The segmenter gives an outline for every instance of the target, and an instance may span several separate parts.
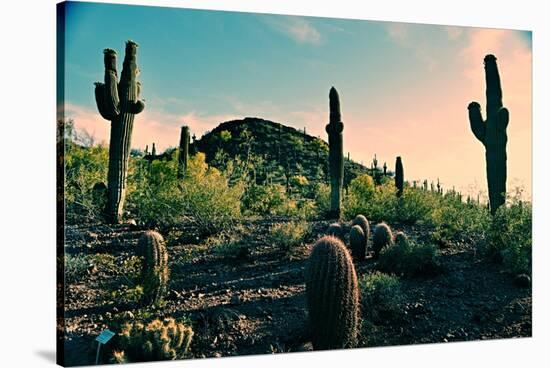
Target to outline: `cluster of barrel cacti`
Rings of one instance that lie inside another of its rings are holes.
[[[168,255],[163,237],[158,232],[152,231],[146,231],[140,238],[138,244],[138,255],[142,260],[142,268],[140,278],[143,287],[144,297],[144,301],[148,303],[156,303],[161,302],[166,292],[169,274],[168,267]]]
[[[147,324],[139,322],[126,323],[122,328],[116,339],[116,347],[113,352],[112,361],[119,364],[123,363],[153,361],[160,360],[174,360],[183,356],[188,350],[192,340],[194,332],[191,327],[179,322],[172,318],[162,320],[157,319]]]

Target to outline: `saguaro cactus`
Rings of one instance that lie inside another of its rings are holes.
[[[182,126],[181,129],[180,140],[179,144],[178,165],[178,178],[181,179],[184,177],[187,169],[188,158],[189,144],[190,135],[189,134],[189,128],[186,126]]]
[[[317,350],[345,348],[353,347],[356,343],[359,320],[359,294],[357,277],[352,260],[343,243],[337,238],[330,236],[325,236],[317,241],[310,255],[306,269],[306,295],[311,327],[313,348]]]
[[[138,254],[142,259],[142,264],[141,279],[143,284],[144,294],[144,301],[154,303],[161,301],[166,291],[169,274],[168,267],[168,256],[165,244],[162,235],[154,231],[148,231],[140,237],[138,244]]]
[[[476,102],[471,102],[468,107],[469,113],[470,126],[474,136],[485,146],[486,168],[491,213],[494,214],[498,208],[505,203],[507,170],[507,155],[506,151],[507,139],[507,135],[506,131],[509,120],[509,112],[503,105],[501,84],[495,55],[490,54],[485,56],[484,61],[486,85],[486,120],[483,121],[480,109],[480,104]]]
[[[400,156],[399,155],[396,159],[395,172],[395,185],[397,189],[397,197],[401,197],[403,193],[404,178],[404,174],[402,160]]]
[[[342,133],[344,127],[341,118],[339,95],[335,88],[331,87],[329,94],[329,105],[330,109],[329,124],[325,127],[328,134],[329,146],[329,164],[331,195],[331,201],[329,215],[332,218],[339,218],[341,210],[341,200],[343,181],[344,162],[343,151],[343,137]]]
[[[116,52],[111,49],[104,49],[104,58],[105,72],[104,83],[95,83],[95,97],[99,112],[104,119],[111,121],[109,153],[108,184],[108,197],[106,213],[109,222],[116,223],[121,221],[122,213],[126,191],[126,182],[133,125],[135,115],[144,110],[144,102],[139,100],[140,90],[140,83],[136,81],[139,71],[136,62],[136,56],[138,45],[132,41],[127,41],[122,71],[119,82],[116,67]]]

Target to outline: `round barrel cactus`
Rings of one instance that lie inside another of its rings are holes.
[[[144,301],[151,303],[156,303],[162,300],[167,288],[169,274],[168,267],[168,256],[165,244],[162,235],[154,231],[146,231],[140,238],[138,244],[138,254],[142,259],[142,264],[141,279],[144,292]]]
[[[386,223],[382,222],[375,226],[373,234],[373,247],[372,247],[376,257],[378,256],[383,248],[388,246],[393,243],[393,237],[391,229]]]
[[[350,246],[352,253],[353,258],[357,260],[361,261],[365,259],[367,241],[366,240],[365,234],[361,226],[357,225],[352,225],[350,232]]]
[[[356,343],[359,321],[359,294],[357,277],[351,257],[342,241],[332,236],[325,236],[316,242],[310,255],[306,269],[306,293],[312,337],[312,343],[315,350],[346,348],[354,347]]]

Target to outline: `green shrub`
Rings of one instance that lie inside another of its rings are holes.
[[[270,184],[266,185],[252,185],[247,188],[242,199],[242,204],[243,212],[247,214],[266,215],[273,215],[281,211],[288,199],[286,195],[284,186],[277,184]]]
[[[444,197],[438,196],[438,202],[431,214],[431,223],[434,228],[433,234],[434,240],[445,240],[480,241],[484,239],[491,222],[491,217],[489,211],[482,205],[475,203],[464,203],[455,198],[447,196]]]
[[[381,271],[394,274],[408,276],[430,275],[436,273],[439,269],[439,253],[435,245],[431,244],[419,244],[404,237],[397,237],[401,240],[392,245],[383,249],[379,256],[378,267]]]
[[[398,277],[375,271],[375,272],[364,275],[359,279],[360,298],[363,318],[375,323],[383,322],[396,316],[401,310],[401,306],[403,299],[403,295],[400,282]]]
[[[330,208],[330,186],[324,183],[320,183],[315,186],[314,193],[314,201],[316,209],[317,214],[320,218],[324,218],[327,213],[329,212]]]
[[[302,245],[309,228],[308,224],[304,221],[296,222],[298,221],[293,221],[289,222],[276,224],[271,228],[270,233],[269,241],[273,244],[279,247],[286,252],[290,252],[292,249]]]
[[[344,206],[344,214],[346,218],[353,218],[357,215],[363,213],[368,213],[369,209],[370,203],[375,195],[375,185],[372,177],[367,174],[364,174],[357,177],[350,182],[347,194],[344,199],[343,208]]]
[[[499,207],[493,219],[489,234],[486,251],[488,255],[503,263],[504,268],[509,272],[513,274],[526,273],[531,274],[532,246],[532,209],[531,204],[514,199],[511,204]]]
[[[130,212],[139,222],[147,224],[172,225],[191,220],[196,221],[202,231],[206,233],[212,233],[225,229],[241,216],[241,200],[244,190],[244,185],[240,181],[230,186],[226,177],[218,169],[208,167],[203,152],[189,158],[187,176],[181,182],[177,178],[177,160],[165,161],[155,161],[148,167],[147,163],[142,160],[136,162],[129,176],[127,207]]]
[[[85,255],[74,255],[66,254],[64,257],[65,268],[64,272],[66,280],[70,282],[78,281],[82,277],[87,274],[88,268],[90,266],[89,257]]]
[[[94,200],[93,188],[96,183],[101,182],[105,182],[107,178],[108,158],[108,148],[102,145],[90,146],[79,146],[67,140],[65,148],[65,176],[64,187],[66,206],[66,219],[67,223],[79,223],[95,221],[99,220],[104,209],[101,202]]]

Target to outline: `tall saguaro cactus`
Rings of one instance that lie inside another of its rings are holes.
[[[329,216],[332,218],[339,218],[341,210],[341,200],[343,181],[344,160],[343,155],[343,123],[341,119],[340,104],[338,92],[332,87],[329,93],[329,105],[330,109],[329,124],[325,127],[328,134],[329,146],[329,164],[331,195],[331,200]]]
[[[129,39],[126,44],[125,54],[121,76],[119,82],[116,65],[116,52],[111,49],[104,49],[104,58],[105,72],[104,83],[95,83],[95,96],[98,109],[102,117],[111,122],[109,153],[108,184],[108,199],[106,214],[109,222],[116,223],[121,221],[126,189],[126,179],[128,167],[134,116],[144,110],[144,102],[139,100],[140,90],[140,83],[136,81],[139,71],[136,62],[136,56],[138,45]]]
[[[188,159],[189,143],[190,138],[189,131],[189,127],[183,125],[181,128],[180,140],[179,144],[178,165],[178,172],[177,174],[179,179],[182,179],[185,175],[187,168]]]
[[[509,120],[509,113],[507,109],[503,107],[501,83],[495,56],[490,54],[485,56],[484,60],[486,87],[486,121],[483,120],[480,109],[480,104],[476,102],[471,102],[468,107],[469,113],[470,126],[474,136],[485,146],[486,167],[491,214],[494,214],[498,208],[505,203],[507,170],[506,162],[507,158],[506,148],[507,142],[507,135],[506,131]]]
[[[397,189],[397,197],[401,197],[403,193],[404,179],[404,172],[403,167],[402,160],[400,156],[399,155],[396,159],[395,172],[395,185]]]

